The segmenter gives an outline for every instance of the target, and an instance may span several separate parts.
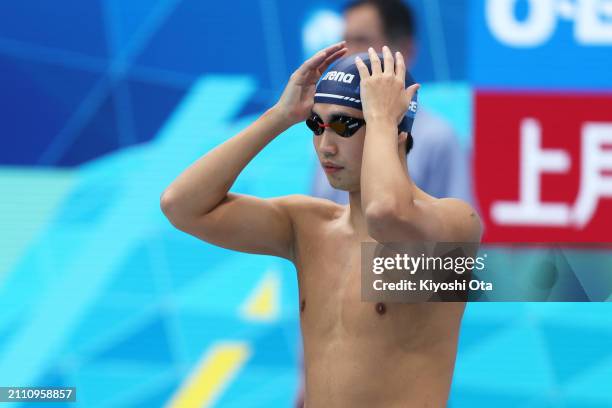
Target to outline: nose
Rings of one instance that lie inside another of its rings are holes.
[[[338,148],[333,130],[326,127],[324,131],[320,136],[313,136],[318,139],[318,151],[326,157],[334,156],[338,153]]]

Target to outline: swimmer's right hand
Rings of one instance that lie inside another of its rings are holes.
[[[291,76],[289,81],[279,100],[276,104],[273,109],[277,110],[289,126],[307,119],[310,114],[314,101],[315,90],[317,81],[326,70],[330,64],[346,54],[347,50],[345,41],[343,41],[332,45],[318,52],[312,57],[304,62]]]

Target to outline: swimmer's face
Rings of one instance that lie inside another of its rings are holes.
[[[347,191],[359,191],[360,185],[361,164],[365,134],[366,125],[359,128],[356,133],[349,137],[342,137],[330,128],[325,128],[322,135],[313,135],[313,142],[319,161],[323,167],[330,183],[334,188]],[[349,116],[355,118],[363,118],[362,110],[338,105],[319,103],[315,103],[312,110],[322,119],[324,123],[328,123],[331,117],[335,115]]]

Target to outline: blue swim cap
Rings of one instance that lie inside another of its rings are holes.
[[[343,57],[330,66],[326,72],[322,75],[317,84],[314,99],[314,103],[326,103],[346,106],[362,110],[360,95],[360,78],[358,69],[354,61],[356,56],[360,57],[371,72],[371,66],[368,52]],[[418,106],[416,92],[409,108],[398,127],[400,131],[405,131],[410,134]],[[410,73],[406,70],[405,83],[406,88],[415,83]],[[383,69],[384,67],[384,59],[381,53],[379,56]]]

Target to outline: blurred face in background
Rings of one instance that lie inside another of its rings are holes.
[[[344,14],[345,22],[344,40],[347,42],[348,54],[358,53],[367,51],[369,47],[374,47],[375,50],[381,50],[384,45],[387,45],[387,39],[384,34],[382,23],[378,10],[374,6],[368,5],[363,5],[349,10]]]
[[[394,41],[386,37],[383,27],[383,23],[379,11],[372,5],[366,4],[347,10],[344,15],[345,24],[344,39],[347,42],[348,54],[367,52],[369,47],[373,47],[377,52],[382,52],[383,45],[388,45],[392,51],[400,51],[403,55],[408,66],[410,66],[414,52],[414,46],[412,38],[405,38]]]

